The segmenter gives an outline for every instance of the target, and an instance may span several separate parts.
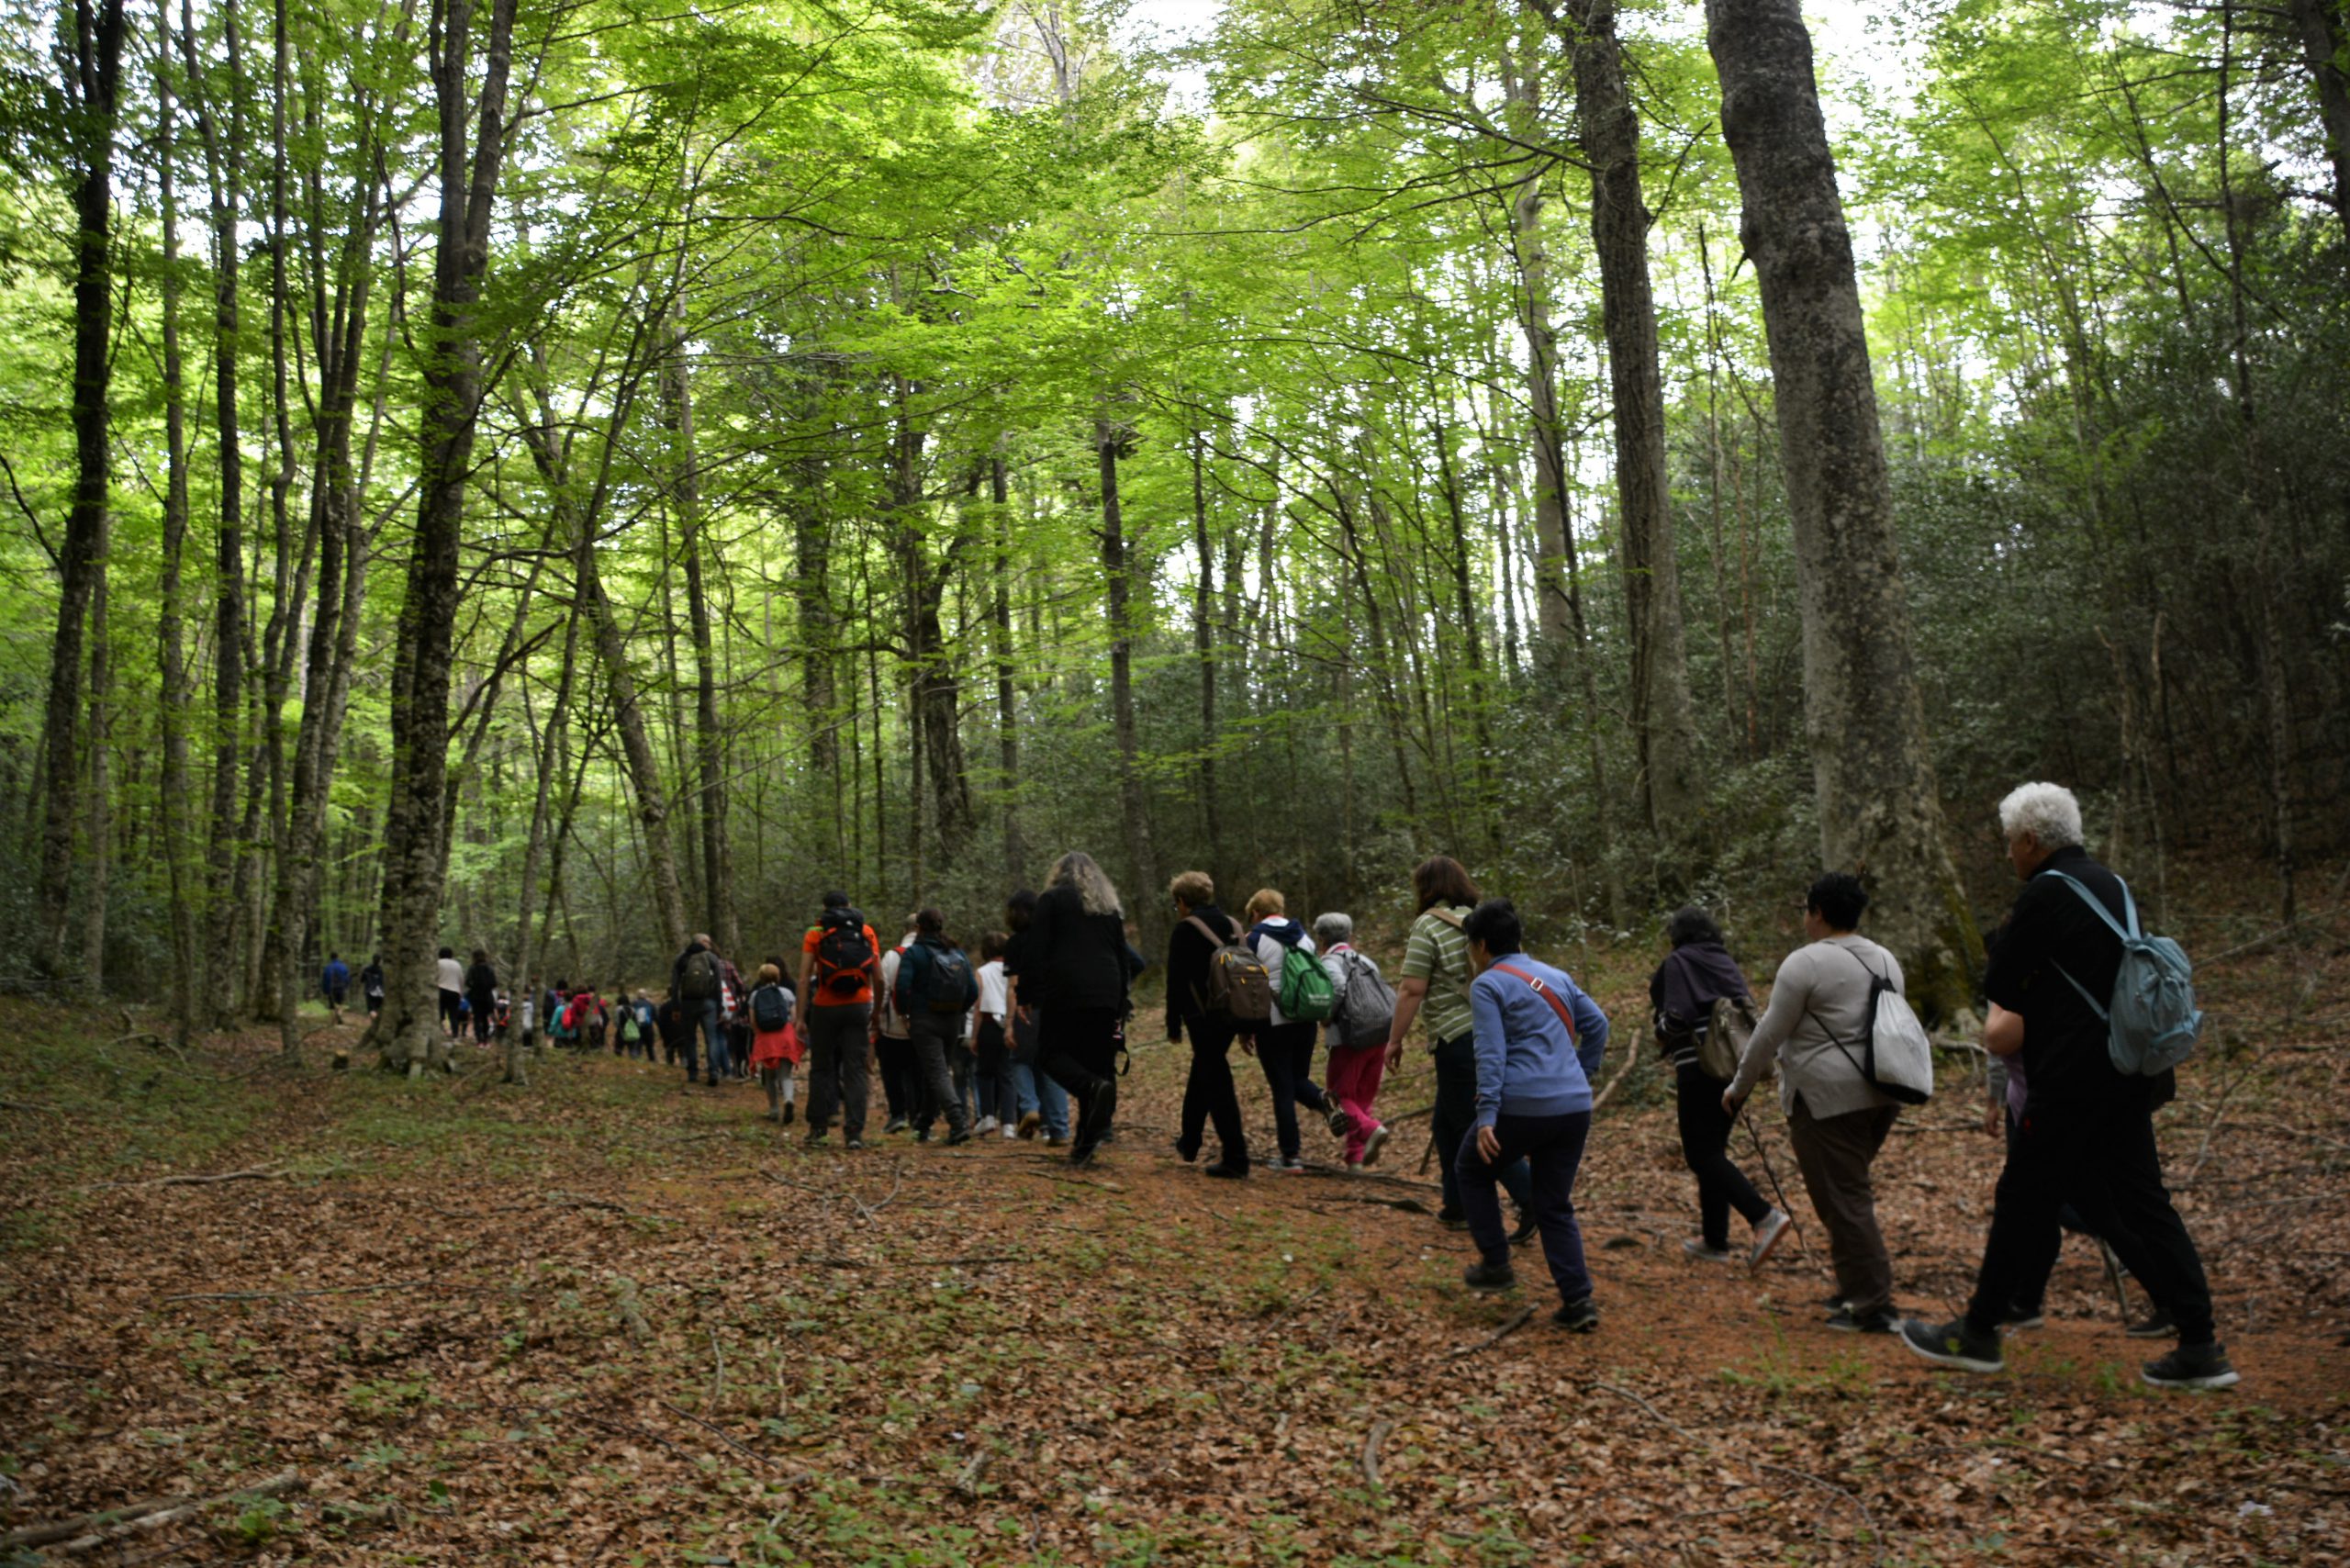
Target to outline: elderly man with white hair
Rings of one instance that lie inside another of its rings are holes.
[[[1990,1007],[1983,1044],[1995,1056],[2020,1056],[2026,1069],[2026,1103],[1997,1188],[1993,1221],[1966,1315],[1944,1324],[1907,1323],[1901,1338],[1914,1352],[1939,1364],[1986,1373],[2003,1369],[2000,1321],[2045,1262],[2060,1207],[2068,1201],[2176,1323],[2177,1349],[2143,1368],[2145,1382],[2162,1387],[2206,1389],[2233,1385],[2239,1377],[2214,1335],[2211,1295],[2198,1250],[2163,1184],[2152,1112],[2171,1092],[2171,1075],[2124,1075],[2110,1059],[2107,1020],[2095,998],[2111,996],[2122,958],[2122,943],[2091,900],[2122,924],[2131,906],[2122,880],[2085,850],[2078,801],[2062,786],[2036,781],[2012,790],[1998,806],[2010,862],[2025,883],[1995,945],[1984,984]]]

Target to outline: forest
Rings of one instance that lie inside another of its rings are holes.
[[[1965,1006],[1983,924],[2005,899],[1987,806],[2015,778],[2052,776],[2084,791],[2109,856],[2163,902],[2172,858],[2204,849],[2270,867],[2282,921],[2345,823],[2329,786],[2348,756],[2350,104],[2339,3],[1837,5],[1820,60],[1794,6],[1440,5],[1237,0],[1172,38],[1127,7],[925,0],[719,5],[81,1],[8,13],[0,405],[10,636],[0,727],[6,984],[169,1002],[177,1031],[291,1016],[327,952],[385,955],[392,1059],[429,1050],[431,952],[485,946],[513,974],[648,975],[696,929],[746,953],[788,935],[834,884],[878,910],[937,901],[974,931],[1065,847],[1096,847],[1152,934],[1165,877],[1192,865],[1322,907],[1393,897],[1417,854],[1456,852],[1574,941],[1642,930],[1679,902],[1779,906],[1793,865],[1862,868],[1935,1014]]]

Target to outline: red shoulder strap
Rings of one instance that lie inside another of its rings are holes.
[[[1517,978],[1533,989],[1555,1012],[1567,1030],[1571,1043],[1578,1039],[1577,1032],[1569,1004],[1540,979],[1520,969],[1505,964],[1496,963],[1490,966],[1494,970]]]

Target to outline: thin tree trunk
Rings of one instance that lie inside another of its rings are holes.
[[[60,601],[52,646],[45,722],[45,813],[38,891],[41,947],[37,960],[53,985],[62,983],[80,780],[78,734],[82,706],[86,622],[106,566],[106,528],[109,504],[113,160],[126,17],[122,0],[103,0],[95,13],[84,3],[74,9],[67,92],[76,172],[73,196],[76,221],[73,410],[76,470],[73,498],[59,554]]]
[[[108,622],[109,586],[106,568],[111,542],[110,520],[102,510],[95,549],[95,566],[88,624],[89,657],[88,817],[81,984],[94,998],[103,996],[105,985],[105,953],[111,855],[110,711],[112,672]]]
[[[1811,45],[1796,0],[1707,0],[1708,42],[1723,87],[1722,127],[1735,162],[1743,205],[1743,238],[1761,286],[1804,627],[1806,708],[1825,860],[1866,874],[1874,884],[1873,931],[1902,958],[1909,998],[1931,1020],[1967,1005],[1981,946],[1947,848],[1912,656],[1886,471],[1853,260],[1815,84]]]
[[[2287,0],[2311,80],[2333,176],[2334,206],[2346,241],[2350,241],[2350,76],[2345,76],[2345,59],[2350,59],[2350,11],[2345,11],[2344,0]]]
[[[1194,641],[1201,689],[1198,789],[1210,868],[1222,870],[1224,860],[1220,823],[1224,809],[1218,786],[1215,751],[1218,743],[1217,665],[1214,626],[1215,589],[1215,559],[1204,492],[1205,446],[1203,434],[1194,431],[1191,442],[1192,518],[1198,570],[1194,597]]]
[[[990,457],[990,496],[996,510],[994,566],[991,616],[993,625],[1000,766],[1002,773],[1004,864],[1008,888],[1019,886],[1024,872],[1025,856],[1019,810],[1020,748],[1010,590],[1013,548],[1007,465],[1000,452]]]
[[[1648,822],[1664,849],[1663,890],[1676,899],[1690,869],[1701,805],[1694,713],[1687,675],[1683,608],[1669,500],[1664,407],[1646,239],[1651,218],[1640,189],[1638,127],[1616,32],[1616,0],[1567,0],[1582,146],[1593,172],[1592,234],[1600,265],[1603,326],[1607,346],[1631,650],[1632,716]]]
[[[160,599],[157,627],[162,750],[159,809],[167,875],[172,1015],[174,1039],[184,1047],[195,1031],[197,949],[192,901],[196,879],[190,857],[188,708],[193,699],[185,648],[183,561],[190,515],[184,360],[180,333],[181,285],[175,159],[176,109],[173,80],[170,0],[159,0],[158,17],[161,59],[155,74],[159,110],[157,152],[162,216],[161,327],[165,410],[166,482],[162,520]]]
[[[1158,870],[1147,797],[1140,772],[1138,731],[1132,682],[1134,585],[1125,533],[1117,470],[1124,445],[1131,440],[1131,432],[1105,419],[1097,419],[1095,430],[1102,521],[1100,544],[1106,582],[1111,637],[1110,654],[1113,736],[1116,753],[1122,826],[1127,850],[1129,902],[1139,906],[1129,912],[1145,920],[1146,941],[1156,938]]]
[[[725,856],[727,823],[724,745],[716,702],[718,673],[703,571],[701,499],[686,340],[681,328],[675,330],[664,367],[664,381],[676,470],[674,487],[692,641],[696,656],[696,759],[699,778],[699,812],[703,876],[704,916],[720,952],[733,953],[740,947]]]

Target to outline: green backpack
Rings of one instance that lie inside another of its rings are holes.
[[[1335,989],[1320,959],[1301,944],[1284,948],[1276,999],[1281,1012],[1289,1021],[1319,1022],[1329,1019],[1336,1006]]]

